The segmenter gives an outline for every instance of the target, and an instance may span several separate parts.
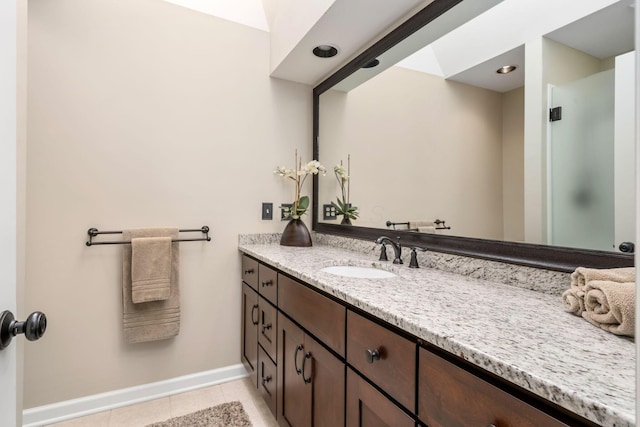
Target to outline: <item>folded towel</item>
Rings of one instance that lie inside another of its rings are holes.
[[[418,226],[417,229],[418,232],[423,233],[427,233],[434,234],[436,233],[436,229],[435,226]]]
[[[170,294],[171,264],[171,246],[172,242],[170,237],[153,237],[149,238],[132,238],[131,243],[132,256],[131,267],[132,291],[132,299],[133,303],[140,303],[159,300],[166,300]]]
[[[408,228],[411,230],[415,230],[419,228],[420,227],[432,227],[436,228],[433,221],[409,221],[408,224]]]
[[[563,304],[565,311],[569,312],[577,316],[581,316],[585,309],[584,300],[584,291],[579,290],[576,288],[571,288],[567,290],[562,294]]]
[[[636,272],[634,267],[606,269],[598,269],[579,267],[571,274],[571,287],[577,288],[583,290],[588,282],[594,280],[601,280],[616,282],[620,283],[635,282]]]
[[[171,264],[170,291],[168,299],[134,304],[132,297],[132,245],[123,245],[123,322],[125,339],[127,343],[134,343],[165,339],[178,335],[180,327],[179,261],[179,243],[171,243]],[[178,228],[157,228],[153,229],[123,230],[123,240],[131,240],[139,238],[158,237],[178,238]]]
[[[624,335],[633,337],[635,334],[635,282],[625,283],[618,283],[610,281],[603,281],[593,280],[586,285],[584,301],[586,310],[582,313],[582,317],[594,325],[602,329],[617,335]]]

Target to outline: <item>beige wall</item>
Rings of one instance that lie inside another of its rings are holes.
[[[321,95],[320,158],[330,167],[351,154],[352,177],[351,202],[360,208],[361,216],[355,223],[362,226],[384,227],[386,220],[396,221],[444,219],[453,228],[446,234],[502,240],[503,228],[502,93],[444,80],[439,77],[398,67],[393,67],[348,93],[332,91]],[[321,179],[320,203],[327,203],[339,194],[337,182],[333,175]]]
[[[504,240],[511,241],[524,241],[524,86],[503,94],[502,115],[503,113],[502,128],[503,144],[502,148],[503,158],[503,220]]]
[[[26,311],[43,310],[50,320],[47,333],[41,342],[25,345],[25,409],[37,406],[240,363],[240,273],[237,233],[282,231],[281,221],[260,221],[260,202],[291,202],[293,187],[272,173],[277,164],[292,166],[293,151],[296,146],[307,160],[311,146],[311,87],[269,78],[269,38],[267,33],[154,0],[51,0],[29,2],[27,201]],[[210,225],[213,242],[181,244],[181,333],[176,339],[133,345],[123,343],[121,314],[121,246],[84,246],[87,228],[95,226],[103,230],[165,225],[190,228]]]

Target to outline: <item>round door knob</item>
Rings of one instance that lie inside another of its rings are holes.
[[[619,246],[619,250],[624,253],[634,253],[634,243],[630,242],[622,242]]]
[[[369,364],[372,364],[375,360],[379,360],[380,358],[380,354],[378,349],[367,349],[366,355],[366,359]]]
[[[26,339],[29,341],[34,341],[40,339],[45,333],[47,325],[47,320],[45,314],[41,312],[32,312],[24,322],[16,321],[12,311],[3,311],[0,315],[0,350],[6,348],[11,342],[14,337],[19,334],[25,334]]]

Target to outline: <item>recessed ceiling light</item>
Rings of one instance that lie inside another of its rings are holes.
[[[381,62],[376,58],[363,65],[362,68],[372,68],[377,66]]]
[[[504,66],[496,70],[497,73],[502,74],[507,74],[513,71],[518,67],[514,65],[507,65],[509,66]]]
[[[336,47],[329,45],[319,45],[313,49],[313,54],[318,57],[323,58],[329,58],[337,55],[338,51]]]

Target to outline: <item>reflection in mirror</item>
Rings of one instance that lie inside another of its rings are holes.
[[[320,95],[318,142],[320,160],[329,168],[350,156],[350,202],[359,208],[355,226],[406,229],[427,233],[598,250],[617,251],[620,243],[633,241],[635,234],[634,94],[633,17],[632,0],[558,3],[549,1],[464,1],[377,58],[380,65],[358,71]],[[333,218],[325,208],[341,194],[337,180],[325,179],[318,183],[318,220],[338,225],[342,217]],[[500,75],[498,68],[514,65],[516,70]]]

